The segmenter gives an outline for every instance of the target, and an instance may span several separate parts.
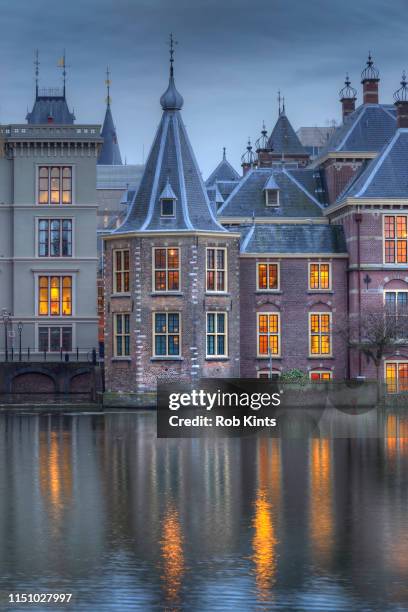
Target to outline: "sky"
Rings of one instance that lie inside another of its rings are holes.
[[[67,97],[70,108],[74,107],[78,123],[102,123],[105,109],[105,69],[110,65],[112,109],[123,159],[130,163],[141,163],[146,158],[161,116],[159,100],[168,82],[168,38],[171,31],[178,42],[175,57],[175,82],[184,99],[183,118],[205,179],[221,158],[223,145],[227,148],[227,157],[238,170],[248,136],[257,139],[264,119],[269,133],[278,117],[277,90],[285,96],[287,114],[295,130],[302,126],[324,126],[341,119],[338,95],[347,70],[361,102],[360,76],[370,49],[380,73],[380,101],[391,103],[393,92],[398,88],[402,70],[408,68],[408,46],[406,42],[406,0],[279,0],[86,0],[0,0],[3,33],[0,39],[0,123],[22,123],[34,99],[34,51],[38,47],[40,60],[40,88],[61,86],[61,71],[56,65],[65,47],[67,60]]]

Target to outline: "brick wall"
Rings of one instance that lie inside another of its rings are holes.
[[[355,174],[361,165],[362,160],[355,161],[338,159],[330,159],[322,165],[324,169],[327,193],[328,200],[330,204],[334,203],[338,197],[343,191],[351,179]]]

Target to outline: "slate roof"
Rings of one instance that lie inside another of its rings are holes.
[[[115,127],[111,111],[110,104],[108,104],[106,110],[103,126],[101,131],[101,135],[104,140],[98,159],[97,163],[104,165],[122,165],[122,160]]]
[[[27,113],[26,118],[28,124],[45,124],[49,123],[49,118],[52,118],[52,123],[55,124],[69,125],[74,123],[75,117],[74,113],[70,113],[66,100],[65,95],[47,95],[37,94],[32,111]]]
[[[335,130],[328,141],[326,146],[320,152],[321,157],[331,152],[373,152],[380,151],[386,142],[388,142],[395,132],[396,126],[396,111],[394,105],[372,104],[365,104],[358,107],[354,112],[347,116],[344,123]]]
[[[308,224],[255,224],[250,229],[243,232],[241,244],[241,254],[254,253],[289,253],[293,254],[300,253],[341,254],[347,253],[346,243],[342,225]]]
[[[316,198],[311,189],[314,185],[314,171],[310,169],[298,170],[291,170],[284,167],[276,169],[262,168],[253,169],[248,172],[218,211],[219,217],[250,217],[254,216],[258,218],[305,217],[317,217],[322,216],[323,207]],[[273,207],[266,206],[265,201],[264,186],[272,174],[279,189],[279,206]]]
[[[96,166],[97,189],[108,189],[106,190],[116,189],[125,190],[128,186],[130,187],[137,188],[141,180],[144,169],[144,166],[140,164],[135,165],[131,164],[118,165],[114,166],[110,165],[99,165]]]
[[[287,155],[303,155],[308,156],[307,152],[301,143],[296,133],[288,119],[285,113],[282,110],[269,138],[268,143],[268,147],[273,150],[273,153]]]
[[[217,181],[217,187],[224,200],[226,200],[234,190],[237,186],[240,181]],[[242,177],[240,177],[240,180],[242,180]]]
[[[337,201],[341,201],[348,197],[359,198],[382,198],[408,198],[408,128],[399,128],[391,139],[383,148],[378,157],[370,161],[366,167],[341,195]]]
[[[139,187],[123,225],[115,232],[150,231],[199,230],[219,232],[228,232],[218,223],[211,205],[179,110],[182,105],[182,98],[175,88],[173,75],[171,70],[168,89],[161,99],[163,111],[162,118],[153,142]],[[177,198],[175,205],[175,217],[161,217],[160,195],[168,182]]]
[[[224,156],[221,161],[210,175],[205,182],[206,186],[212,186],[215,182],[220,181],[239,181],[241,177],[238,173],[228,161]]]

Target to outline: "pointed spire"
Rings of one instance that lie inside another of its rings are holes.
[[[66,53],[64,48],[62,57],[60,58],[58,62],[58,68],[59,66],[62,70],[63,84],[63,96],[65,99],[66,93]]]
[[[106,71],[106,78],[105,83],[107,92],[106,103],[108,107],[109,107],[111,103],[110,92],[110,87],[111,83],[109,66],[107,66]]]
[[[223,159],[225,162],[226,158],[226,147],[223,147]]]
[[[285,98],[283,95],[282,100],[282,109],[281,114],[284,115],[285,115]]]
[[[278,115],[282,114],[281,113],[281,93],[279,89],[278,92],[278,98],[277,96],[278,104]]]
[[[35,67],[35,74],[36,94],[36,98],[38,97],[39,85],[39,64],[40,66],[39,57],[39,50],[37,49],[36,48],[35,55],[34,63]]]
[[[171,33],[169,40],[170,64],[170,71],[169,84],[167,89],[160,99],[161,107],[162,105],[163,110],[181,110],[184,102],[183,98],[176,88],[174,80],[174,48],[175,44],[178,44],[176,40],[175,42]]]
[[[112,115],[111,108],[110,88],[111,84],[110,73],[109,67],[107,66],[105,84],[107,89],[106,108],[105,116],[101,134],[104,140],[97,162],[100,165],[122,165],[122,160],[115,127]]]

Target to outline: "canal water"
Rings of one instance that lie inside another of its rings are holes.
[[[408,424],[400,415],[388,415],[383,438],[351,439],[272,439],[268,438],[157,440],[155,414],[146,412],[90,415],[0,415],[0,610],[134,611],[177,610],[201,611],[250,610],[383,611],[408,610]],[[9,593],[73,593],[71,603],[65,606],[8,604]]]

